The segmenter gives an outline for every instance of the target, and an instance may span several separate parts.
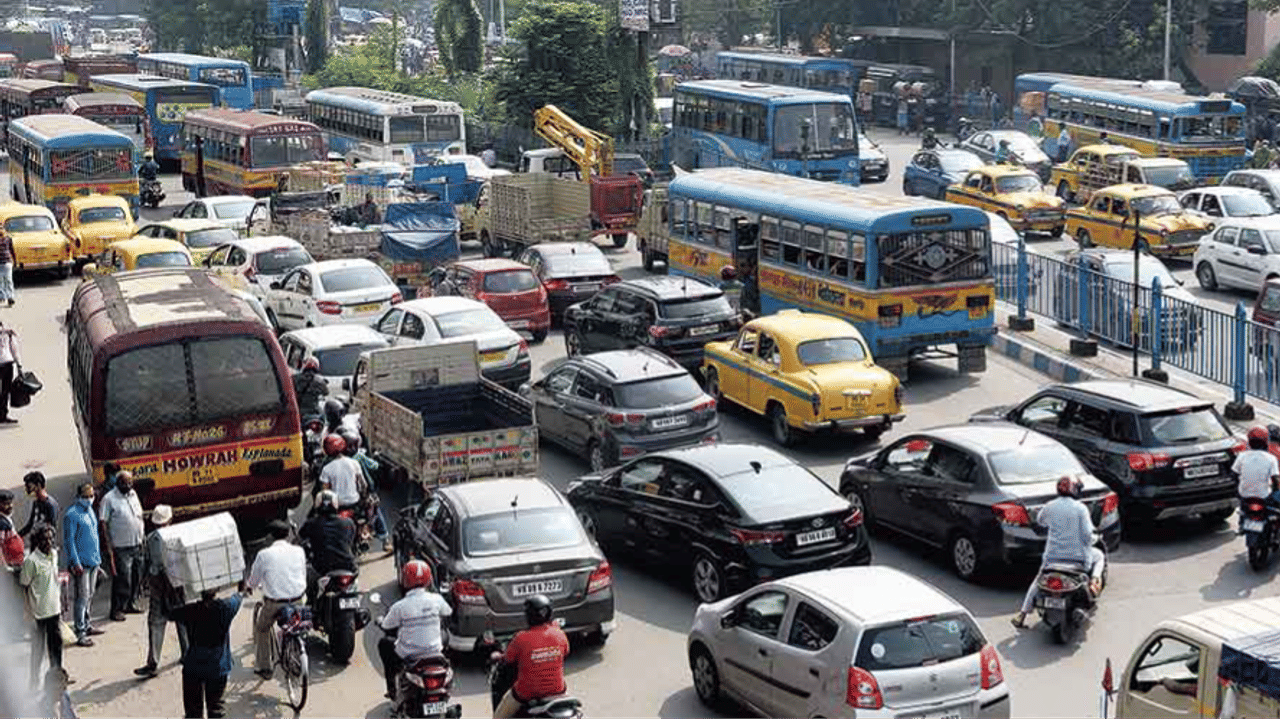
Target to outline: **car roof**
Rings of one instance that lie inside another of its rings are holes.
[[[415,311],[430,315],[482,308],[488,308],[485,304],[472,299],[454,296],[438,296],[434,297],[422,298],[400,303],[396,308]]]
[[[1226,226],[1252,228],[1266,230],[1280,229],[1280,213],[1262,216],[1218,217],[1213,218],[1218,229]]]
[[[693,297],[710,297],[722,295],[723,291],[716,287],[696,278],[686,277],[656,276],[632,279],[624,281],[615,286],[623,286],[646,293],[660,300]]]
[[[1103,193],[1128,197],[1136,197],[1158,195],[1165,195],[1174,194],[1170,190],[1155,185],[1131,183],[1123,183],[1109,186],[1102,188],[1095,193]]]
[[[458,261],[453,264],[457,267],[466,268],[481,273],[485,273],[512,270],[527,270],[529,266],[514,260],[503,258],[484,258],[480,259]]]
[[[1188,190],[1187,193],[1196,192],[1215,195],[1246,195],[1261,196],[1261,193],[1256,189],[1237,186],[1207,186]]]
[[[1022,166],[1008,165],[985,165],[969,170],[968,173],[980,173],[995,178],[1011,176],[1022,176],[1035,175],[1035,172]]]
[[[1010,423],[996,422],[977,425],[969,423],[936,427],[921,431],[920,435],[931,436],[975,453],[984,454],[1019,447],[1030,448],[1046,446],[1057,446],[1058,442],[1033,430]]]
[[[1023,138],[1033,141],[1031,137],[1024,132],[1018,130],[1008,129],[993,129],[987,131],[992,137],[998,139]]]
[[[159,252],[182,252],[189,255],[189,249],[182,243],[176,240],[144,237],[140,238],[122,239],[109,244],[108,249],[113,249],[121,254],[130,255]]]
[[[1280,597],[1267,597],[1216,605],[1161,623],[1176,626],[1181,625],[1228,642],[1262,634],[1273,636],[1280,627]]]
[[[719,443],[714,444],[667,450],[657,454],[689,464],[714,478],[724,478],[747,472],[756,472],[753,463],[758,463],[762,470],[776,467],[797,465],[794,461],[776,450],[763,445],[748,443]]]
[[[1077,153],[1088,152],[1106,156],[1111,155],[1141,155],[1135,150],[1127,146],[1107,143],[1100,143],[1082,146],[1075,151]]]
[[[981,159],[971,151],[960,148],[940,148],[932,150],[926,150],[922,152],[934,152],[939,158],[948,157],[954,157],[967,156],[972,158],[981,162]]]
[[[282,337],[292,337],[312,348],[338,347],[344,345],[374,343],[385,346],[388,344],[385,338],[370,326],[354,324],[339,324],[327,326],[314,327],[295,330],[284,333]]]
[[[969,614],[966,608],[934,586],[919,578],[891,567],[877,565],[873,566],[837,568],[804,573],[776,581],[777,585],[791,588],[809,595],[845,612],[866,626],[901,620],[958,612]]]
[[[207,196],[197,200],[210,204],[217,204],[231,202],[239,202],[247,200],[257,202],[257,198],[245,195],[221,195],[217,196]]]
[[[531,249],[545,256],[569,254],[574,254],[584,251],[597,253],[603,255],[603,253],[598,246],[589,242],[551,242],[533,245]]]
[[[305,249],[303,245],[295,239],[281,235],[273,235],[269,236],[257,236],[242,238],[226,243],[231,245],[235,245],[250,253],[255,254],[284,246],[301,248]]]
[[[480,516],[506,511],[512,511],[513,507],[526,510],[533,509],[561,507],[565,506],[565,501],[550,485],[536,478],[503,478],[461,483],[440,487],[435,490],[447,496],[463,518]]]
[[[1246,168],[1231,171],[1228,175],[1253,175],[1271,181],[1280,181],[1280,169],[1250,169]]]
[[[50,218],[54,218],[52,211],[44,205],[26,204],[14,202],[6,202],[0,205],[0,219],[7,219],[19,216],[24,216],[39,215]]]
[[[687,371],[667,356],[644,347],[635,349],[607,351],[580,356],[571,361],[591,368],[620,382],[629,382],[649,379],[685,375]]]
[[[314,273],[321,273],[338,269],[357,267],[378,267],[376,264],[369,260],[362,258],[349,258],[345,259],[334,259],[315,262],[300,266],[294,269],[307,269]]]
[[[153,226],[161,226],[181,232],[193,232],[206,229],[225,229],[225,226],[217,222],[206,219],[172,218],[162,220],[148,221],[139,226],[139,230]]]
[[[119,207],[123,206],[127,207],[127,201],[120,196],[95,193],[89,195],[76,197],[68,202],[68,207],[78,209],[98,207]]]
[[[1071,392],[1087,394],[1114,404],[1128,406],[1141,412],[1156,412],[1181,408],[1191,405],[1201,406],[1214,404],[1210,401],[1202,399],[1191,393],[1166,385],[1139,379],[1104,379],[1083,381],[1078,383],[1050,386],[1054,388]]]
[[[804,312],[797,309],[786,309],[773,314],[753,319],[748,324],[749,328],[771,332],[784,339],[793,338],[800,340],[810,339],[814,337],[862,337],[856,328],[845,320],[824,314]]]

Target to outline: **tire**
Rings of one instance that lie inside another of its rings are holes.
[[[870,510],[863,493],[854,485],[851,484],[841,488],[840,493],[845,499],[849,501],[853,509],[861,512],[863,516],[863,524],[869,529],[872,524]]]
[[[726,595],[726,587],[723,564],[704,553],[699,553],[692,566],[691,579],[695,597],[702,603],[710,603],[718,601]]]
[[[912,188],[910,184],[904,179],[902,187],[902,195],[909,196],[913,195]]]
[[[565,333],[565,342],[566,354],[570,357],[576,357],[582,353],[582,338],[576,330],[567,330]]]
[[[531,337],[533,344],[541,344],[546,340],[549,330],[545,328],[543,329],[531,332]]]
[[[885,424],[877,424],[879,425],[866,426],[861,429],[866,438],[872,441],[878,440],[889,427]]]
[[[347,611],[339,611],[335,619],[335,626],[328,632],[329,649],[330,657],[339,664],[348,664],[354,652],[356,635],[354,613]]]
[[[58,267],[56,274],[59,280],[63,280],[67,279],[70,275],[71,271],[71,267],[67,264],[63,264]]]
[[[714,367],[710,367],[707,371],[705,384],[706,388],[706,393],[719,404],[723,400],[718,372]]]
[[[1217,525],[1229,519],[1232,515],[1236,514],[1237,510],[1233,508],[1202,514],[1203,520],[1208,524],[1213,525]]]
[[[1085,249],[1091,248],[1094,246],[1090,235],[1088,231],[1081,228],[1077,234],[1077,241],[1080,248]]]
[[[629,239],[629,233],[614,233],[612,236],[612,244],[615,249],[620,249],[625,248]]]
[[[1064,235],[1065,231],[1065,225],[1061,225],[1059,226],[1055,226],[1051,232],[1051,236],[1056,238],[1060,238]]]
[[[1075,635],[1076,626],[1074,620],[1072,611],[1068,607],[1068,612],[1065,612],[1062,622],[1052,628],[1052,635],[1056,644],[1065,645],[1071,642]]]
[[[690,665],[694,686],[699,699],[707,708],[715,709],[720,705],[721,695],[718,673],[714,661],[707,650],[700,643],[690,650]]]
[[[285,680],[287,700],[288,704],[296,713],[300,713],[307,700],[309,685],[309,660],[306,654],[301,638],[293,636],[282,648],[282,652],[287,653],[291,656],[285,660]],[[296,672],[289,672],[290,666],[293,662],[297,664]]]
[[[607,643],[610,634],[597,630],[586,634],[583,639],[585,644],[590,647],[597,648],[603,648]]]
[[[480,240],[482,247],[482,251],[485,257],[492,258],[499,256],[499,250],[487,230],[482,230],[480,234]]]
[[[980,557],[978,550],[971,537],[963,533],[955,533],[948,544],[948,552],[952,568],[958,577],[968,582],[974,582],[981,576]]]
[[[588,443],[587,450],[587,455],[591,469],[593,473],[599,473],[617,464],[616,459],[606,449],[603,442],[599,440],[593,440]]]
[[[784,447],[792,447],[796,442],[796,431],[789,425],[785,410],[781,404],[771,404],[768,415],[774,439],[778,444]]]
[[[643,241],[639,241],[639,248],[642,260],[642,264],[644,271],[653,273],[656,265],[655,258],[651,252],[647,249],[646,245]]]
[[[1270,553],[1269,546],[1264,538],[1259,538],[1255,544],[1248,549],[1248,559],[1251,569],[1257,572],[1266,568]]]

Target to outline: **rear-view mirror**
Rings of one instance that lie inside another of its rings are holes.
[[[280,290],[282,286],[280,282],[276,281],[270,284],[270,289],[275,290]]]

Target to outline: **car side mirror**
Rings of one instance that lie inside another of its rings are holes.
[[[720,616],[720,626],[724,629],[729,629],[734,627],[738,624],[740,619],[737,609],[731,609]]]
[[[343,378],[341,387],[345,391],[351,391],[351,378]]]
[[[279,290],[283,287],[279,281],[275,281],[270,284],[270,289],[275,290]]]

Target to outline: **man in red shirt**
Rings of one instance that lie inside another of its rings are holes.
[[[514,686],[505,695],[493,713],[493,718],[514,718],[522,707],[535,701],[564,694],[567,690],[564,678],[564,659],[569,653],[568,637],[553,621],[553,607],[546,595],[536,595],[525,600],[524,608],[528,629],[517,634],[508,645],[502,662],[517,664],[517,674]]]

